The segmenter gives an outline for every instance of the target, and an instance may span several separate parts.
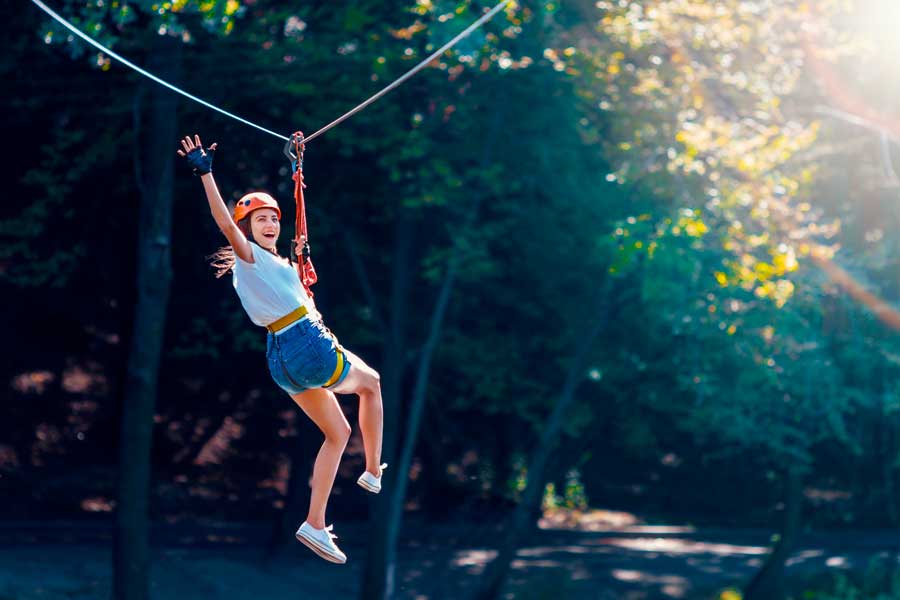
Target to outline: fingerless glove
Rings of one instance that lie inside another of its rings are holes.
[[[211,148],[202,149],[198,147],[193,150],[186,155],[187,159],[192,166],[194,175],[201,176],[212,172],[212,164],[215,150]]]

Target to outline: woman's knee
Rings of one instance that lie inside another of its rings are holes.
[[[341,425],[339,432],[339,440],[342,445],[346,446],[351,436],[352,430],[349,424],[344,420]]]
[[[330,428],[326,433],[326,442],[345,447],[347,444],[351,435],[352,430],[349,424],[346,420],[342,420],[340,424]]]
[[[320,388],[314,388],[292,396],[295,401],[319,428],[326,438],[326,443],[335,445],[346,446],[351,434],[351,429],[346,417],[341,409],[333,392]]]
[[[363,395],[380,398],[381,387],[380,386],[380,374],[374,370],[370,370],[364,380],[360,394]]]

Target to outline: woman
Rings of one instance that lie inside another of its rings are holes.
[[[366,455],[366,470],[357,481],[360,486],[373,493],[380,492],[382,470],[388,466],[380,463],[383,418],[379,374],[354,354],[342,347],[324,324],[311,298],[304,290],[294,265],[277,254],[276,245],[280,232],[281,209],[272,197],[262,192],[248,193],[237,204],[233,215],[229,213],[212,176],[212,161],[216,143],[204,150],[199,135],[183,138],[178,154],[186,158],[201,178],[213,217],[230,244],[214,255],[218,276],[232,271],[234,287],[244,308],[253,322],[268,329],[267,358],[271,376],[324,433],[325,440],[317,456],[313,470],[311,498],[308,516],[296,533],[297,538],[324,559],[341,564],[346,563],[346,556],[335,544],[331,526],[325,527],[326,504],[335,479],[340,458],[351,434],[351,429],[335,397],[335,393],[357,394],[360,400],[359,419]]]

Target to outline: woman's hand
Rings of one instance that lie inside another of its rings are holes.
[[[309,247],[306,241],[306,237],[300,234],[299,238],[295,238],[295,255],[299,258],[303,258],[308,256],[308,252]],[[305,251],[307,254],[304,254]]]
[[[214,153],[218,143],[214,143],[204,151],[199,135],[195,134],[193,141],[188,135],[181,142],[183,150],[176,150],[179,156],[186,157],[188,161],[193,167],[194,174],[202,176],[211,172]]]

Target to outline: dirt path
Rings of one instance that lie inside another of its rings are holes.
[[[708,590],[743,583],[764,560],[769,533],[757,530],[718,530],[644,526],[610,531],[577,532],[561,530],[539,530],[517,554],[506,597],[526,600],[571,598],[637,600],[706,598]],[[152,570],[152,598],[159,599],[329,598],[356,598],[359,575],[365,556],[365,524],[336,527],[341,545],[350,558],[347,566],[332,565],[317,558],[298,542],[267,558],[264,546],[268,524],[228,524],[219,526],[164,528],[154,530],[154,560]],[[0,524],[0,600],[35,600],[40,599],[105,600],[109,599],[111,546],[108,528],[70,524],[40,525]],[[490,547],[496,533],[482,528],[451,526],[423,526],[404,538],[398,558],[398,599],[464,599],[493,553]],[[888,557],[900,565],[900,536],[895,532],[869,532],[805,535],[787,570],[792,577],[842,569],[861,569],[875,556]]]

